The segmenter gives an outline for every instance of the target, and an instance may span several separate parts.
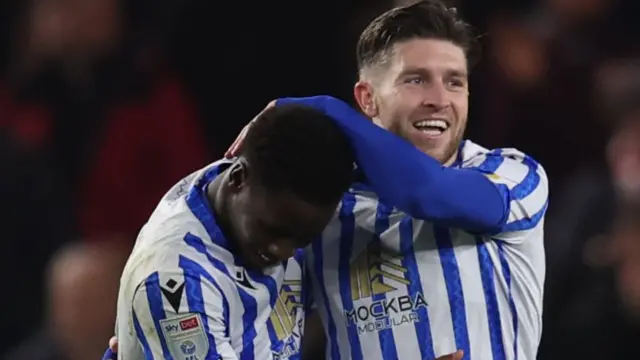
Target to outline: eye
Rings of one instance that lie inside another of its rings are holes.
[[[416,76],[414,77],[406,78],[404,82],[408,84],[415,84],[419,85],[424,83],[424,81],[422,77]]]
[[[463,88],[465,85],[465,81],[462,79],[458,78],[454,78],[447,81],[447,86],[451,88]]]

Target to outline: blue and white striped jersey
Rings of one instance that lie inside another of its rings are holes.
[[[233,359],[298,359],[304,319],[303,299],[306,295],[302,292],[303,252],[299,252],[285,264],[267,269],[263,272],[244,269],[229,250],[228,245],[216,223],[204,193],[206,186],[231,162],[219,161],[187,177],[174,186],[163,198],[139,234],[136,244],[122,275],[118,304],[116,334],[119,339],[119,359],[133,360],[150,359],[198,360]]]
[[[496,233],[479,235],[413,218],[381,203],[373,193],[354,188],[345,195],[336,215],[322,235],[322,241],[316,241],[306,251],[313,287],[314,300],[322,319],[328,341],[327,359],[431,359],[463,349],[466,359],[489,360],[515,359],[534,360],[540,340],[545,259],[543,241],[543,219],[548,203],[548,189],[547,178],[542,167],[526,155],[514,149],[488,150],[465,140],[456,166],[482,172],[496,184],[496,188],[509,200],[509,219]]]

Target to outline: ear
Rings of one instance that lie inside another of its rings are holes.
[[[360,108],[368,117],[373,118],[378,116],[378,111],[377,106],[374,100],[374,96],[373,87],[370,82],[361,79],[355,84],[354,89],[354,96]]]
[[[233,164],[229,170],[228,180],[227,184],[229,189],[233,192],[238,192],[246,186],[249,174],[247,162],[241,158]]]

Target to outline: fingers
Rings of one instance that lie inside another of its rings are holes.
[[[247,133],[251,126],[253,122],[253,121],[247,125],[243,128],[239,135],[236,138],[225,154],[225,158],[229,159],[238,156],[241,150],[243,142],[245,138]]]
[[[270,108],[274,107],[276,104],[276,100],[272,101],[257,115],[245,126],[225,153],[224,157],[228,159],[238,156],[242,148],[242,145],[247,133],[251,126],[257,119],[260,115]]]
[[[239,135],[236,138],[233,143],[225,154],[225,158],[229,159],[238,156],[242,148],[242,145],[247,134],[253,122],[253,121],[247,125],[243,128]]]
[[[118,346],[117,339],[116,337],[112,337],[109,341],[109,347],[103,356],[102,360],[117,360],[117,354]]]
[[[116,337],[112,337],[109,341],[109,349],[113,351],[115,353],[117,353],[118,349],[118,342]]]
[[[446,355],[438,358],[435,360],[462,360],[464,353],[462,350],[458,350],[458,351],[452,354]]]

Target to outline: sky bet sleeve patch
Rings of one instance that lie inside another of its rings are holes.
[[[204,360],[209,350],[210,345],[204,327],[202,320],[199,314],[188,314],[175,318],[160,320],[163,334],[170,352],[174,359],[195,360]]]

